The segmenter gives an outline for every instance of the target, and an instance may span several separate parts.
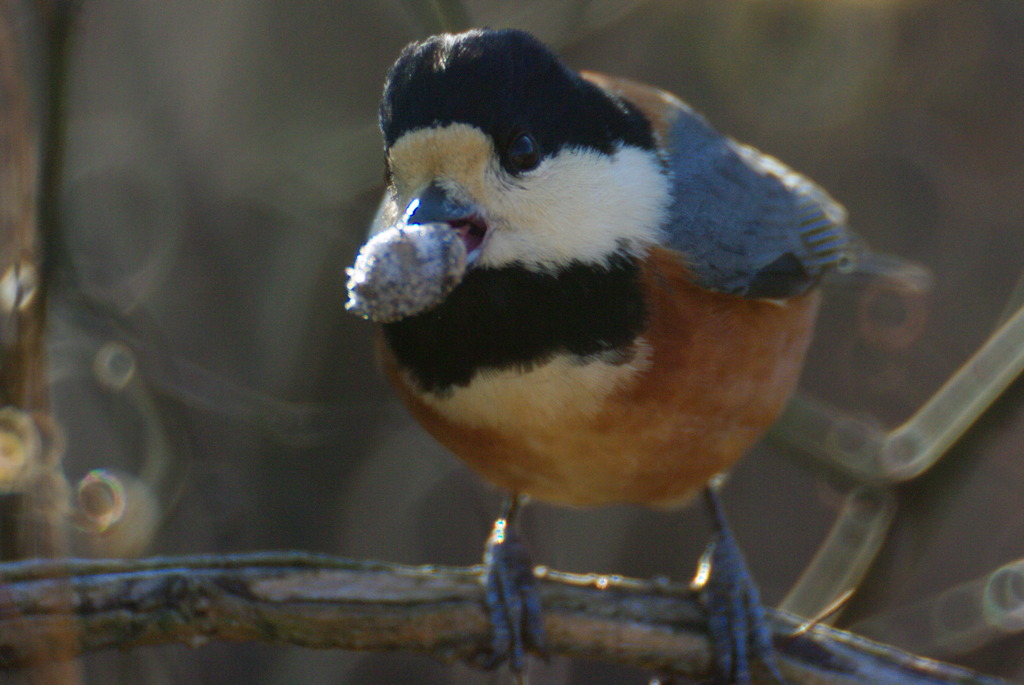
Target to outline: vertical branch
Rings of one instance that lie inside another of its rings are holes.
[[[39,470],[39,441],[32,421],[25,420],[32,412],[45,412],[47,408],[46,374],[43,350],[43,334],[45,319],[45,300],[40,291],[41,242],[38,237],[38,205],[39,153],[38,134],[33,121],[32,102],[19,50],[20,41],[14,27],[18,25],[13,0],[1,0],[0,5],[0,402],[6,415],[0,423],[0,435],[3,439],[0,449],[0,491],[4,492],[0,515],[0,547],[6,560],[24,556],[28,546],[21,533],[21,520],[31,482]]]
[[[19,4],[14,0],[0,0],[0,405],[0,544],[0,551],[6,559],[40,556],[54,557],[66,555],[65,525],[69,491],[61,469],[62,445],[49,413],[48,379],[44,341],[47,311],[47,290],[53,274],[52,263],[46,260],[57,244],[59,171],[63,161],[63,97],[71,6],[61,0]],[[51,637],[41,649],[40,662],[26,673],[32,685],[70,685],[81,681],[80,668],[71,658],[77,651],[78,636],[70,629]],[[45,54],[42,83],[31,83],[23,61],[27,53],[26,20],[36,14],[45,30],[42,43]],[[70,585],[56,590],[55,601],[71,602]],[[44,121],[45,130],[40,132],[39,119]]]
[[[36,213],[32,234],[25,242],[31,241],[32,273],[37,275],[37,291],[31,306],[21,318],[32,319],[25,331],[25,356],[22,360],[25,379],[23,401],[11,403],[32,415],[38,467],[28,491],[31,500],[23,513],[27,526],[23,527],[26,540],[20,551],[26,556],[64,556],[67,552],[66,528],[69,499],[69,487],[64,477],[61,463],[64,453],[63,437],[49,412],[48,397],[49,382],[45,360],[45,330],[49,297],[60,264],[63,241],[60,195],[63,175],[67,117],[66,106],[73,31],[80,4],[79,0],[37,0],[24,10],[35,9],[41,31],[42,60],[44,64],[39,83],[35,84],[38,91],[38,139],[34,150],[39,160],[36,179]]]
[[[37,132],[33,126],[31,101],[20,59],[12,0],[5,0],[0,6],[0,347],[0,395],[5,405],[15,405],[27,410],[46,409],[46,391],[42,344],[44,298],[39,297],[39,245],[37,239],[37,212],[38,147]]]
[[[46,325],[48,287],[51,282],[59,232],[59,179],[63,161],[64,89],[72,5],[66,2],[52,2],[34,7],[17,4],[16,0],[0,0],[0,405],[0,492],[6,493],[0,509],[0,549],[6,558],[33,556],[60,556],[65,552],[64,519],[68,500],[67,485],[60,470],[61,442],[49,416],[48,385],[44,336]],[[41,83],[30,84],[22,61],[27,37],[16,30],[33,9],[38,9],[43,29],[44,75]],[[39,119],[43,120],[45,128],[40,139]],[[34,84],[39,96],[32,98]]]

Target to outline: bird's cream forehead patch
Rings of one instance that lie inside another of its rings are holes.
[[[567,148],[545,157],[536,169],[514,176],[502,168],[491,138],[473,126],[459,123],[410,132],[395,142],[389,153],[395,202],[399,211],[419,192],[435,181],[447,190],[456,201],[476,204],[489,227],[478,265],[495,267],[518,263],[553,272],[572,261],[604,264],[610,255],[623,247],[639,255],[659,241],[670,201],[670,182],[655,153],[625,145],[610,155],[586,148]]]
[[[487,178],[498,173],[498,161],[491,139],[477,128],[467,124],[456,123],[447,126],[415,130],[399,138],[391,148],[388,155],[397,201],[404,206],[416,193],[436,181],[451,192],[462,192],[469,196],[459,199],[477,201],[487,195]]]

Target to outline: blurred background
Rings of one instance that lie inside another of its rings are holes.
[[[478,26],[526,28],[559,50],[570,65],[655,83],[689,101],[722,131],[767,151],[818,181],[849,209],[852,225],[874,247],[924,264],[934,276],[931,292],[893,303],[866,284],[832,288],[803,382],[803,398],[840,420],[885,430],[910,418],[1020,304],[1024,241],[1024,5],[1014,0],[874,0],[428,1],[269,2],[260,0],[84,2],[71,62],[59,288],[52,295],[49,347],[55,415],[66,436],[63,461],[71,495],[70,553],[87,557],[298,549],[411,563],[474,564],[502,499],[416,427],[387,387],[374,362],[372,326],[345,313],[345,275],[379,200],[383,170],[376,109],[385,72],[405,44],[436,32]],[[1019,608],[1024,578],[1011,563],[1024,557],[1024,386],[1017,381],[935,467],[902,484],[852,476],[779,438],[757,449],[735,470],[724,495],[735,530],[768,604],[802,605],[791,591],[842,514],[872,532],[839,541],[827,561],[863,549],[865,577],[834,582],[861,585],[836,624],[1024,683],[1024,620],[1011,610],[997,630],[974,614],[995,570],[1005,568],[999,599]],[[506,682],[497,676],[408,654],[363,654],[243,645],[103,653],[86,658],[86,683],[465,684]],[[671,514],[628,508],[573,511],[533,504],[522,521],[536,561],[563,570],[689,579],[709,532],[700,507]],[[531,664],[531,683],[647,683],[642,671],[555,658]]]

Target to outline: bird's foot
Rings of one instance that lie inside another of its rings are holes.
[[[781,684],[786,682],[779,671],[768,622],[755,584],[747,568],[742,554],[726,522],[714,485],[707,487],[706,496],[715,526],[715,536],[703,558],[698,583],[702,589],[714,650],[716,669],[721,683],[751,684],[751,664],[758,662],[764,667],[764,672],[769,681]]]
[[[484,574],[485,597],[493,632],[490,653],[482,665],[487,668],[494,668],[506,661],[513,672],[518,675],[523,673],[527,648],[543,653],[545,643],[539,594],[530,555],[514,524],[519,498],[513,498],[504,516],[497,521],[485,547]]]

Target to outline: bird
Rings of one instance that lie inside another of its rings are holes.
[[[386,192],[372,230],[381,246],[350,274],[350,308],[379,323],[379,353],[384,370],[409,412],[435,439],[511,498],[486,547],[486,597],[494,628],[492,651],[520,672],[525,648],[542,648],[543,631],[529,555],[514,522],[523,497],[579,508],[629,503],[663,509],[681,506],[703,493],[715,524],[707,604],[718,672],[723,682],[750,682],[752,662],[762,661],[770,677],[782,682],[755,586],[722,512],[715,483],[772,425],[797,385],[821,300],[819,283],[828,273],[852,269],[864,247],[847,225],[846,210],[817,184],[769,155],[724,135],[676,95],[637,81],[573,69],[532,34],[516,29],[475,29],[433,36],[406,46],[388,73],[378,114],[384,143]],[[411,240],[415,230],[422,260],[391,268],[389,280],[361,273],[401,252],[394,240]],[[401,311],[373,299],[405,282],[404,298],[425,300]],[[417,279],[441,282],[420,266],[444,262],[444,287],[425,289]]]

